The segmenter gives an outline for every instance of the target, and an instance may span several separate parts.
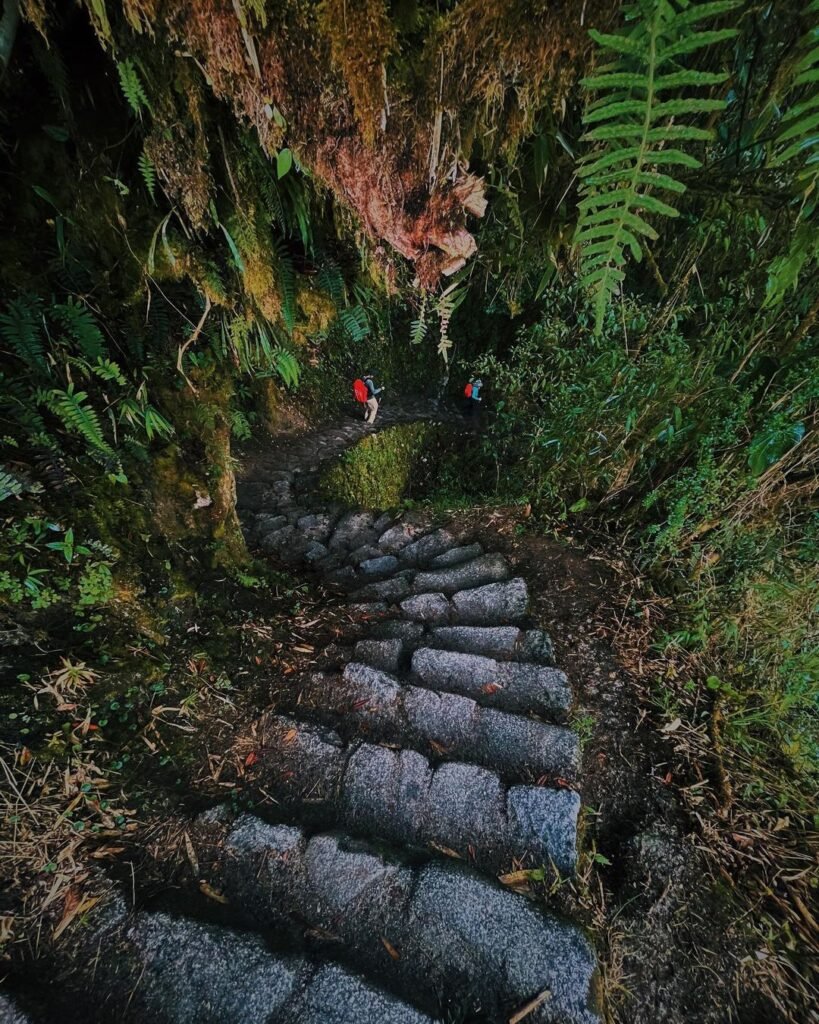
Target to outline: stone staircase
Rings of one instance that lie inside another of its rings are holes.
[[[83,975],[82,998],[102,1020],[211,1024],[401,1024],[524,1021],[528,1024],[599,1024],[595,954],[581,929],[499,883],[495,875],[525,868],[545,868],[548,876],[572,876],[576,862],[580,759],[577,737],[565,724],[572,697],[567,677],[554,666],[549,638],[527,620],[528,588],[504,560],[453,528],[435,527],[421,517],[339,508],[314,496],[319,467],[372,428],[354,424],[281,441],[248,459],[238,490],[240,516],[252,548],[311,575],[345,611],[350,628],[322,667],[282,693],[253,729],[256,758],[245,788],[257,813],[233,813],[221,806],[203,814],[190,831],[191,854],[227,902],[218,924],[157,910],[129,914],[119,897],[107,902],[76,949],[76,959],[94,961],[93,976]],[[420,415],[414,408],[382,417],[380,427]]]

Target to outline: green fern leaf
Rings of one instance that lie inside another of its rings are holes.
[[[295,271],[290,253],[283,240],[278,239],[274,244],[277,278],[282,301],[282,318],[289,333],[294,331],[296,319],[296,286]]]
[[[88,396],[85,392],[75,392],[72,384],[65,390],[52,390],[48,395],[48,407],[58,416],[67,430],[83,437],[91,450],[115,459],[114,451],[105,439],[95,410],[85,403]]]
[[[725,108],[723,99],[696,95],[696,90],[721,85],[727,76],[674,65],[677,59],[736,35],[736,29],[701,30],[694,27],[736,8],[739,0],[725,0],[687,5],[681,12],[670,0],[649,0],[638,9],[643,13],[626,36],[589,32],[602,51],[614,51],[615,59],[584,81],[585,88],[594,95],[585,112],[583,141],[596,145],[583,159],[577,172],[581,182],[576,243],[580,246],[581,280],[594,299],[596,329],[599,333],[608,302],[625,280],[626,252],[639,261],[644,253],[639,238],[657,239],[658,233],[646,218],[678,217],[678,210],[664,197],[683,194],[685,186],[670,169],[700,167],[699,159],[678,144],[703,142],[712,138],[709,130],[690,123],[690,119]],[[685,97],[659,98],[676,89],[685,90]],[[658,69],[670,65],[661,75]]]
[[[53,313],[54,317],[71,339],[84,357],[90,360],[97,360],[102,359],[106,352],[105,340],[93,316],[86,306],[79,301],[69,298],[67,302],[53,307]]]
[[[143,110],[151,110],[147,96],[133,61],[129,58],[117,63],[117,69],[122,92],[134,115],[141,119]]]
[[[6,313],[0,314],[0,335],[3,341],[26,366],[44,372],[48,370],[40,327],[42,320],[42,314],[36,301],[32,300],[17,299],[9,302]]]
[[[418,318],[411,323],[410,343],[413,345],[418,345],[422,344],[426,337],[428,328],[427,315],[427,293],[423,292]]]
[[[146,188],[152,200],[155,200],[156,174],[156,170],[150,158],[144,150],[143,150],[138,159],[138,167]]]

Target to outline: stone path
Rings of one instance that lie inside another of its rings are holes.
[[[506,1022],[521,1010],[526,1024],[599,1024],[595,955],[582,930],[500,884],[494,875],[531,866],[569,877],[575,870],[579,797],[573,786],[581,769],[577,737],[565,724],[572,697],[566,676],[553,665],[550,639],[527,620],[528,590],[500,554],[489,552],[454,528],[431,528],[422,518],[333,506],[314,497],[318,468],[371,430],[360,422],[284,439],[248,457],[238,489],[239,511],[251,548],[302,569],[336,594],[352,622],[334,665],[303,680],[297,692],[263,715],[253,731],[260,758],[251,777],[263,818],[214,807],[191,829],[193,855],[208,859],[209,875],[228,901],[223,926],[157,912],[128,913],[116,898],[102,911],[85,941],[94,969],[90,992],[110,1020],[230,1024],[257,1022],[311,1024],[418,1024],[435,1021]],[[379,428],[436,411],[406,406],[383,415]]]

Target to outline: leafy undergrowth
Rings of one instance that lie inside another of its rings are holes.
[[[48,670],[17,682],[0,704],[3,732],[0,759],[3,828],[0,843],[0,957],[8,963],[30,958],[61,937],[96,901],[109,884],[97,867],[107,864],[115,871],[124,852],[133,856],[156,821],[230,795],[233,785],[220,779],[233,730],[267,702],[271,679],[287,673],[293,649],[312,650],[304,637],[310,603],[303,586],[262,566],[230,576],[213,573],[183,599],[177,599],[153,625],[154,640],[125,630],[118,636],[109,633],[92,663],[60,654]]]

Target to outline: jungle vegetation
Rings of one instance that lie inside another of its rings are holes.
[[[0,28],[0,448],[0,627],[4,641],[3,738],[9,749],[34,743],[19,714],[30,684],[62,664],[92,672],[156,630],[168,604],[194,580],[216,570],[257,585],[236,519],[233,446],[295,414],[329,419],[347,406],[351,378],[371,366],[397,391],[458,396],[470,372],[482,373],[491,414],[467,472],[450,457],[438,499],[531,504],[539,529],[556,522],[623,545],[666,603],[654,648],[682,666],[683,676],[656,681],[656,701],[669,720],[682,716],[710,737],[721,758],[722,806],[802,844],[816,824],[819,423],[819,3],[788,0],[586,0],[360,0],[81,0],[5,0]],[[797,903],[771,911],[764,942],[785,963],[805,941],[816,878],[794,880]]]

